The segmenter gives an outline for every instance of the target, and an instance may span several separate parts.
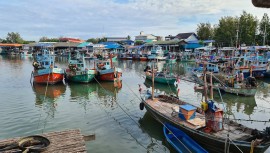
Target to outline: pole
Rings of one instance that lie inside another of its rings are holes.
[[[152,65],[152,100],[154,100],[154,62]]]
[[[204,62],[204,90],[205,102],[208,100],[207,95],[207,86],[206,73],[207,75],[206,70],[206,66]]]
[[[212,79],[213,73],[211,71],[210,76],[210,98],[213,99],[213,83]]]

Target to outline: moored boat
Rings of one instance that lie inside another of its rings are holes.
[[[33,63],[34,71],[32,72],[34,80],[33,81],[34,83],[43,84],[55,84],[61,82],[63,82],[62,81],[64,77],[64,70],[61,68],[57,68],[59,67],[55,66],[54,57],[48,50],[44,49],[41,54],[37,54],[34,62]]]
[[[94,78],[96,74],[96,70],[94,69],[87,68],[86,65],[84,55],[79,53],[80,52],[76,52],[76,55],[69,57],[69,64],[67,69],[66,70],[66,74],[67,80],[75,82],[86,83],[87,83],[91,82]]]
[[[154,93],[154,86],[152,86],[152,93],[147,91],[142,94],[142,102],[140,105],[141,110],[144,106],[147,111],[151,114],[154,119],[163,124],[168,123],[181,130],[193,139],[208,151],[213,153],[228,152],[249,152],[252,150],[257,153],[261,153],[268,149],[270,145],[270,127],[266,127],[265,131],[258,131],[257,129],[253,129],[237,123],[227,118],[223,118],[223,111],[215,105],[215,101],[206,99],[201,103],[201,107],[197,107],[174,96]]]
[[[189,152],[194,153],[208,153],[207,151],[198,144],[186,134],[184,132],[177,128],[167,123],[165,123],[163,127],[163,132],[165,136],[167,141],[174,147],[177,152],[181,153],[185,153]]]
[[[177,78],[176,76],[169,72],[165,72],[161,71],[159,72],[156,70],[154,70],[154,82],[166,84],[174,84],[176,82]],[[152,80],[152,73],[153,73],[149,66],[147,66],[144,71],[145,71],[146,79]]]
[[[115,65],[114,67],[111,59],[110,57],[110,60],[100,61],[96,63],[96,65],[95,69],[97,70],[98,75],[98,79],[102,81],[112,81],[119,80],[121,78],[122,74],[122,70],[120,68],[116,68]]]

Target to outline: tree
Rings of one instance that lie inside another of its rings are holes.
[[[265,13],[262,18],[259,24],[259,29],[258,27],[259,32],[257,39],[256,39],[259,44],[262,45],[269,44],[268,42],[270,39],[270,33],[268,33],[270,30],[270,21],[268,16],[267,13]]]
[[[258,24],[258,19],[251,14],[248,13],[244,11],[243,12],[239,19],[239,25],[237,25],[239,28],[239,44],[254,45],[255,43],[256,31]]]
[[[139,40],[135,41],[134,45],[143,45],[143,41],[137,41]]]
[[[39,42],[59,42],[59,39],[61,38],[49,38],[45,36],[44,36],[40,38]]]
[[[199,39],[203,40],[207,40],[211,38],[213,38],[213,28],[212,28],[210,23],[201,23],[199,24],[198,25],[197,30],[197,34],[199,38]]]
[[[88,42],[92,42],[94,44],[98,43],[98,40],[95,38],[91,38],[86,41]]]
[[[131,40],[131,38],[128,34],[127,39],[127,40]]]
[[[217,45],[221,47],[228,46],[235,46],[236,41],[237,23],[238,23],[237,18],[228,16],[226,17],[222,17],[219,21],[218,25],[215,25],[214,28],[214,40],[215,40]]]
[[[16,32],[11,32],[7,34],[6,41],[9,43],[18,43],[22,44],[24,41],[21,37],[19,33],[18,32],[14,33]]]

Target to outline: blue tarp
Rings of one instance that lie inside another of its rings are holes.
[[[125,48],[121,45],[117,43],[113,42],[102,42],[99,44],[103,44],[104,45],[106,49],[123,49]]]

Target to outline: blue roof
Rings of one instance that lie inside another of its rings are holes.
[[[195,43],[199,43],[201,41],[199,40],[196,40],[192,41],[188,41],[187,43],[191,44]],[[215,40],[202,40],[203,43],[208,43],[215,42]]]
[[[189,43],[191,44],[186,44],[185,47],[187,49],[193,49],[201,47],[202,47],[204,46],[197,43]]]
[[[107,49],[121,49],[125,48],[121,45],[115,42],[102,42],[98,44],[102,44],[106,46],[104,47]]]

